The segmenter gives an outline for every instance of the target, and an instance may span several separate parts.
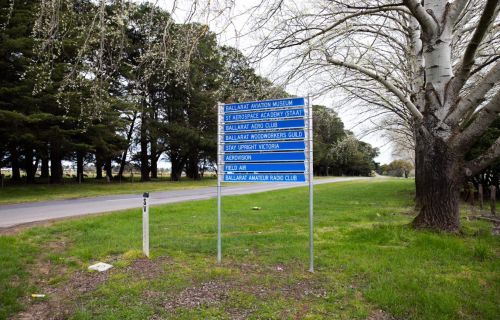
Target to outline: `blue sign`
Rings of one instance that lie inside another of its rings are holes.
[[[247,102],[241,103],[225,104],[224,109],[225,113],[257,110],[266,109],[281,108],[292,107],[305,106],[305,98],[291,98],[289,99],[270,100],[264,101]]]
[[[255,120],[278,119],[282,119],[300,117],[304,117],[305,113],[303,108],[299,109],[275,110],[256,112],[242,113],[228,114],[224,115],[224,122],[232,122],[249,121]]]
[[[226,154],[224,156],[224,162],[228,163],[231,162],[268,162],[291,161],[305,161],[305,156],[304,152],[282,152],[278,153],[250,153]]]
[[[236,163],[232,164],[224,164],[224,172],[305,172],[305,167],[304,163],[261,163],[257,164]]]
[[[270,173],[272,174],[224,174],[224,182],[275,182],[292,183],[305,182],[305,174],[300,174],[274,173],[276,174]]]
[[[262,132],[240,133],[224,134],[224,141],[227,142],[250,141],[267,140],[286,140],[303,139],[305,138],[305,134],[304,130],[295,130],[291,131],[278,131]]]
[[[291,150],[305,150],[305,141],[295,141],[293,142],[278,142],[256,143],[234,144],[224,144],[224,152],[242,152],[263,151],[268,151]]]
[[[265,130],[280,129],[305,128],[305,119],[296,119],[294,120],[272,121],[258,122],[231,124],[224,124],[224,132],[229,132],[252,131]]]

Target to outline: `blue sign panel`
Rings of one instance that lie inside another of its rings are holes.
[[[305,172],[305,167],[304,163],[261,163],[257,164],[236,163],[232,164],[224,164],[224,172]]]
[[[224,122],[231,122],[250,121],[255,120],[278,119],[282,119],[298,117],[304,117],[305,113],[303,108],[299,109],[279,110],[274,110],[258,112],[241,113],[229,114],[224,115]]]
[[[296,119],[294,120],[272,121],[258,122],[231,124],[224,124],[224,132],[229,132],[252,131],[265,130],[280,129],[305,128],[305,119]]]
[[[257,143],[233,144],[224,144],[224,152],[241,152],[262,151],[268,151],[291,150],[305,150],[305,141],[295,141],[293,142],[279,142]]]
[[[241,154],[243,153],[233,154],[224,154],[224,162],[268,162],[291,161],[305,161],[305,156],[304,152],[281,152],[279,153],[254,153],[248,154],[250,153]]]
[[[257,110],[266,109],[279,108],[292,107],[305,106],[305,98],[291,98],[289,99],[269,100],[265,101],[247,102],[241,103],[225,104],[224,109],[225,113]]]
[[[279,182],[288,183],[301,182],[305,182],[305,174],[293,174],[281,173],[283,174],[278,173],[272,174],[224,174],[224,181],[227,182]]]
[[[278,131],[262,132],[240,133],[224,134],[224,141],[227,142],[250,141],[267,140],[286,140],[303,139],[305,138],[305,134],[304,130],[295,130],[291,131]]]

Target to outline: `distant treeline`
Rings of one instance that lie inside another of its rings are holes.
[[[205,170],[215,169],[216,155],[216,101],[232,102],[287,97],[287,93],[256,73],[245,56],[237,49],[218,45],[214,34],[204,25],[195,23],[183,24],[175,23],[167,11],[148,3],[120,2],[105,5],[90,1],[63,2],[59,8],[45,7],[49,2],[0,0],[2,9],[0,20],[0,146],[0,167],[10,167],[13,181],[35,182],[38,177],[57,184],[63,180],[63,161],[70,161],[76,164],[76,176],[82,180],[85,163],[95,163],[96,178],[121,178],[127,166],[136,166],[140,172],[142,182],[158,177],[158,161],[163,158],[171,163],[171,180],[179,180],[182,173],[197,180]],[[314,115],[315,137],[315,173],[320,174],[345,174],[368,175],[376,168],[373,159],[378,152],[369,145],[359,141],[343,129],[343,124],[334,112],[324,107],[316,106]]]

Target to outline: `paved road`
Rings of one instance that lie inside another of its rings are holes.
[[[140,207],[142,204],[142,194],[136,194],[105,196],[90,198],[37,202],[9,205],[0,205],[0,228],[5,228],[27,223],[71,217]],[[206,187],[202,188],[183,190],[151,193],[150,198],[150,204],[154,205],[187,201],[208,199],[216,197],[216,187]],[[228,186],[224,186],[222,192],[223,196],[248,194],[304,186],[308,184],[251,184]],[[338,177],[340,178],[321,179],[314,181],[314,185],[319,184],[347,181],[367,178],[349,177]]]

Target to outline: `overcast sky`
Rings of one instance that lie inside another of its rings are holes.
[[[211,30],[217,34],[219,44],[232,46],[249,55],[258,42],[256,35],[249,27],[253,23],[252,8],[263,0],[234,0],[234,5],[229,9],[225,6],[226,0],[199,0],[195,16],[190,15],[193,11],[193,0],[159,0],[154,2],[172,13],[176,22],[195,21],[208,24]],[[392,147],[380,133],[376,133],[366,136],[362,133],[369,125],[359,125],[359,111],[354,106],[340,109],[335,107],[338,92],[331,92],[314,97],[313,103],[333,107],[338,113],[345,125],[346,129],[353,131],[357,137],[375,147],[379,148],[380,154],[376,160],[382,164],[392,162]],[[310,93],[314,94],[317,90],[313,87],[305,86],[301,83],[289,84],[286,87],[287,92],[299,96],[304,96]],[[276,71],[271,72],[272,60],[267,59],[254,66],[259,74],[272,80],[276,75]]]

